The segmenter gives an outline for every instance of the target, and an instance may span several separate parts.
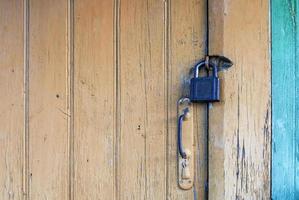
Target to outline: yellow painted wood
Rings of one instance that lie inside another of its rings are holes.
[[[204,185],[206,180],[207,171],[206,166],[206,129],[206,109],[205,105],[194,105],[194,127],[196,151],[195,172],[195,187],[191,190],[186,191],[178,189],[177,180],[177,113],[176,108],[177,102],[180,97],[188,95],[188,76],[190,69],[194,63],[204,56],[205,45],[206,21],[206,5],[205,1],[199,0],[192,0],[190,1],[180,0],[174,1],[167,1],[167,17],[166,24],[168,28],[166,56],[168,67],[168,78],[167,82],[168,86],[168,130],[167,149],[168,153],[167,162],[167,168],[168,172],[167,183],[168,189],[167,198],[172,200],[183,199],[204,199],[205,197]]]
[[[118,69],[119,77],[118,81],[119,109],[119,126],[118,148],[119,152],[118,163],[118,199],[166,199],[166,168],[167,164],[166,147],[167,126],[166,128],[167,110],[166,105],[167,101],[166,80],[167,77],[164,56],[164,2],[157,0],[146,1],[134,0],[120,0],[119,43],[119,62]]]
[[[256,0],[248,1],[232,0],[228,1],[210,0],[209,5],[209,48],[210,54],[222,54],[228,57],[234,62],[234,66],[227,71],[221,73],[220,77],[222,82],[221,93],[221,102],[210,105],[209,113],[209,199],[215,200],[232,199],[270,199],[270,168],[271,134],[271,107],[270,96],[271,80],[270,82],[271,69],[269,59],[269,2]]]
[[[23,64],[23,3],[2,0],[0,10],[1,40],[0,85],[1,93],[6,95],[0,107],[0,133],[1,155],[5,160],[0,162],[0,172],[1,196],[5,199],[11,195],[17,200],[22,190],[21,179],[25,190],[29,179],[29,199],[183,199],[203,199],[207,197],[204,186],[207,179],[206,122],[206,105],[194,105],[194,125],[196,157],[194,175],[195,187],[187,192],[178,187],[177,150],[177,99],[188,94],[187,85],[189,69],[196,61],[204,56],[206,32],[206,0],[171,1],[148,0],[58,1],[28,0],[28,52],[28,75],[24,71]],[[210,108],[210,199],[269,198],[269,164],[270,132],[269,87],[270,73],[268,49],[268,2],[249,1],[210,1],[210,53],[223,53],[235,62],[234,67],[223,74],[222,102]],[[29,85],[25,109],[24,104],[24,73]],[[3,132],[16,133],[2,139]],[[24,118],[24,110],[28,111],[28,122]],[[25,131],[24,120],[29,129]],[[15,71],[8,71],[13,67]]]
[[[116,163],[114,162],[115,150],[115,99],[116,95],[115,90],[116,78],[115,80],[114,51],[114,45],[113,41],[114,37],[113,28],[114,24],[113,20],[114,7],[113,0],[104,0],[100,1],[94,0],[89,0],[85,1],[74,1],[74,89],[74,189],[74,199],[114,199],[114,195],[116,184],[114,181]]]
[[[33,200],[42,199],[68,199],[68,191],[69,187],[68,178],[69,171],[68,138],[68,119],[69,115],[67,106],[68,98],[67,49],[67,1],[53,0],[55,1],[39,0],[31,0],[29,3],[30,18],[29,19],[29,41],[28,45],[29,53],[29,169],[30,177],[29,198]]]
[[[2,1],[0,3],[0,83],[1,98],[0,109],[0,189],[0,199],[23,199],[23,188],[22,184],[23,174],[24,153],[23,149],[24,133],[24,84],[23,86],[24,78],[24,58],[23,53],[24,49],[23,42],[23,5],[24,7],[23,1],[14,0],[10,1]]]

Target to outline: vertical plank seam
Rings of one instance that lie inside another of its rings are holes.
[[[170,111],[169,107],[170,97],[169,93],[170,88],[169,83],[170,85],[170,78],[171,68],[169,67],[170,59],[170,42],[171,34],[170,29],[171,29],[170,25],[171,21],[170,11],[171,7],[170,0],[165,0],[165,16],[164,23],[165,33],[164,46],[165,44],[164,51],[165,61],[166,81],[165,80],[166,88],[166,116],[166,152],[166,200],[169,199],[170,194],[168,193],[170,192],[169,187],[170,187],[169,180],[169,162],[170,158],[169,158],[170,150],[169,143],[170,145],[169,136],[169,123],[170,123],[169,119],[170,115]]]
[[[29,195],[29,177],[28,179],[29,171],[29,0],[24,0],[23,14],[23,18],[24,44],[23,49],[24,47],[24,127],[23,148],[23,170],[22,174],[23,184],[23,199],[28,200],[30,196]]]
[[[167,200],[168,196],[169,189],[167,188],[169,187],[168,180],[169,174],[168,170],[169,158],[168,148],[169,142],[168,135],[169,137],[169,110],[168,106],[169,98],[169,51],[169,0],[164,0],[164,73],[165,77],[164,84],[165,103],[164,101],[165,115],[165,126],[164,130],[166,131],[165,146],[165,156],[166,160],[165,165],[165,173],[166,171],[165,178],[165,199]]]
[[[68,148],[69,154],[69,175],[68,180],[69,184],[68,193],[68,198],[71,200],[75,199],[74,198],[74,173],[75,175],[74,168],[74,0],[69,0],[68,2],[67,23],[67,43],[68,41],[67,48],[68,52],[67,57],[68,55],[67,71],[68,69],[67,76],[67,82],[68,80],[67,88],[68,98],[67,96],[68,119],[68,132],[69,150]]]
[[[147,93],[148,95],[147,88],[147,81],[146,66],[143,71],[144,91],[144,101],[145,99],[144,106],[145,110],[144,115],[144,121],[145,119],[144,126],[144,173],[144,188],[145,186],[144,193],[144,199],[146,200],[148,197],[148,174],[147,157],[148,157],[147,153],[148,149],[147,144],[147,139],[148,119],[148,102]],[[149,20],[151,20],[148,18],[146,23],[148,42],[147,40],[149,47],[148,45],[149,61],[149,66],[151,66],[151,61],[152,57],[151,52],[151,45],[150,28],[150,24]],[[149,1],[147,0],[146,2],[146,6],[145,13],[146,17],[149,17]]]
[[[194,127],[193,129],[195,134],[194,137],[194,145],[195,151],[194,153],[195,157],[194,178],[193,195],[195,200],[199,198],[208,199],[208,150],[208,116],[209,104],[204,104],[202,105],[194,105],[193,107],[194,111],[194,115],[193,119],[194,123]],[[196,59],[199,54],[204,56],[209,54],[208,50],[209,48],[209,30],[208,25],[209,27],[208,8],[209,10],[208,4],[208,0],[204,0],[206,1],[202,1],[202,6],[198,7],[199,11],[204,13],[202,14],[203,20],[198,22],[197,26],[204,28],[203,34],[201,39],[202,41],[203,47],[199,49],[198,53],[194,55]],[[203,120],[203,126],[201,126],[198,120]],[[193,49],[195,53],[197,49]]]
[[[209,38],[210,40],[209,33],[210,35],[209,30],[209,0],[206,0],[206,9],[205,7],[206,13],[206,36],[205,41],[206,39],[205,44],[205,51],[206,55],[209,55]]]
[[[113,81],[114,85],[114,111],[114,124],[115,134],[113,138],[114,158],[114,189],[113,187],[114,193],[114,199],[120,199],[120,178],[119,180],[120,174],[120,170],[119,166],[120,160],[119,154],[120,156],[120,144],[121,122],[121,112],[120,114],[121,108],[121,102],[120,87],[121,89],[120,80],[120,63],[119,61],[120,57],[119,40],[120,42],[119,36],[120,38],[120,0],[114,0],[114,12],[113,16],[114,18],[113,23],[114,23],[113,27],[114,41],[114,72],[115,80]]]
[[[204,187],[205,187],[205,195],[207,200],[209,199],[209,111],[210,103],[207,103],[206,110],[206,142],[207,140],[206,149],[206,157],[206,172],[207,174]],[[205,50],[205,54],[208,55],[209,55],[209,38],[210,40],[209,33],[210,35],[209,28],[209,0],[206,0],[206,37],[206,42],[205,46],[206,46]]]
[[[270,126],[271,135],[270,150],[269,152],[270,156],[270,170],[269,175],[270,181],[270,193],[269,195],[271,200],[272,198],[272,162],[273,154],[272,150],[273,144],[272,145],[273,139],[273,124],[272,120],[273,112],[273,103],[272,99],[273,89],[272,80],[273,82],[272,74],[273,76],[272,65],[273,62],[272,57],[272,1],[269,1],[269,24],[269,30],[268,36],[270,40],[269,43],[269,57],[270,55],[269,62],[270,62],[269,64],[271,69],[270,70],[270,98],[269,96],[270,102],[270,111],[271,115]]]

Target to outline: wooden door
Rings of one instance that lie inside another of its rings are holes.
[[[270,192],[270,122],[271,118],[270,99],[270,78],[268,24],[268,1],[212,0],[58,0],[0,0],[0,89],[2,97],[0,107],[0,199],[53,199],[57,200],[74,199],[103,199],[153,200],[168,199],[268,199]],[[177,183],[177,115],[176,104],[179,97],[188,95],[189,72],[192,65],[207,54],[223,54],[231,58],[235,64],[232,70],[220,73],[222,83],[222,102],[208,105],[194,105],[195,156],[194,187],[190,190],[181,190]]]

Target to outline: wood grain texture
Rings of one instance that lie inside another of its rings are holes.
[[[164,63],[164,2],[159,0],[150,0],[146,1],[134,0],[123,0],[120,2],[119,47],[119,81],[118,79],[120,101],[119,110],[120,110],[119,155],[118,163],[119,199],[166,199],[166,119],[167,115],[166,110],[166,69]]]
[[[272,198],[276,200],[281,199],[289,199],[291,200],[298,199],[299,195],[299,190],[298,185],[299,181],[298,168],[298,148],[299,140],[298,135],[299,125],[298,121],[299,117],[299,108],[298,104],[299,100],[299,93],[298,79],[299,81],[298,55],[297,44],[299,37],[297,25],[298,21],[298,1],[292,0],[293,1],[281,0],[283,1],[273,0],[271,11],[272,15],[272,98],[273,127],[272,156]]]
[[[115,114],[115,80],[113,31],[114,24],[113,20],[114,8],[113,0],[104,0],[100,1],[92,0],[86,1],[75,1],[74,8],[74,93],[74,173],[74,198],[79,200],[82,199],[114,199],[115,182],[114,181],[114,171],[115,165],[114,160]]]
[[[201,0],[184,1],[138,0],[112,0],[60,1],[30,0],[22,2],[0,0],[0,37],[0,78],[0,89],[3,95],[3,102],[0,106],[0,156],[4,158],[0,165],[0,189],[1,199],[144,199],[202,199],[206,197],[204,185],[207,179],[206,134],[205,106],[194,106],[194,127],[196,146],[195,188],[185,192],[178,187],[177,178],[177,116],[176,103],[179,98],[188,94],[189,68],[204,55],[206,26],[206,2]]]
[[[30,33],[29,42],[29,122],[29,141],[30,193],[29,195],[30,199],[68,199],[68,172],[69,167],[68,150],[68,118],[69,116],[67,108],[68,102],[67,53],[67,1],[53,0],[55,1],[39,0],[31,0],[29,8],[30,12],[29,29]]]
[[[249,1],[241,0],[232,0],[228,1],[210,0],[209,5],[209,48],[210,54],[222,54],[228,57],[234,62],[234,66],[226,72],[221,73],[220,77],[222,82],[221,93],[221,102],[210,105],[209,113],[209,199],[217,200],[228,199],[270,199],[270,163],[271,141],[271,110],[270,93],[271,83],[270,79],[271,71],[269,60],[269,2],[256,0]]]
[[[206,143],[206,112],[205,105],[194,105],[194,129],[196,144],[195,152],[196,156],[195,175],[195,187],[191,190],[186,191],[178,189],[177,176],[177,115],[176,104],[179,98],[188,95],[189,84],[188,82],[190,69],[194,63],[204,56],[206,31],[206,5],[205,1],[199,0],[183,1],[185,0],[177,0],[175,1],[168,1],[167,9],[168,11],[168,44],[167,48],[168,66],[168,140],[168,156],[167,161],[168,177],[167,181],[168,187],[167,199],[171,200],[182,199],[205,199],[205,192],[204,187],[207,175],[206,160],[205,155],[207,155],[205,143]]]
[[[24,7],[23,1],[14,0],[10,1],[0,0],[0,7],[0,80],[1,101],[0,106],[0,148],[0,199],[22,199],[23,197],[22,185],[24,156],[23,148],[24,132],[24,88],[23,84],[24,80],[24,59],[23,52],[24,48],[23,43],[23,5]]]

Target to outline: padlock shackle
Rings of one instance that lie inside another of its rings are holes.
[[[212,64],[211,64],[213,68],[213,75],[214,77],[218,77],[218,69],[216,65]]]
[[[194,77],[198,77],[199,75],[199,71],[201,67],[205,66],[206,62],[207,61],[203,59],[201,60],[197,63],[195,64],[194,69]],[[216,67],[216,65],[209,62],[208,65],[211,66],[212,66],[213,70],[213,75],[214,77],[218,77],[217,65]]]

